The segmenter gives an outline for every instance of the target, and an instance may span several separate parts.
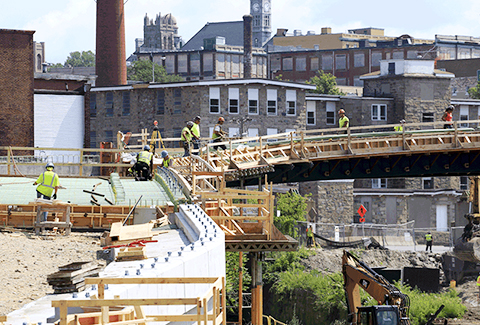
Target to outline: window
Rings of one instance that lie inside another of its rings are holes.
[[[469,180],[468,176],[460,176],[460,190],[468,190],[469,188]]]
[[[327,102],[326,105],[326,124],[329,125],[335,125],[335,114],[336,104],[333,102]]]
[[[387,106],[384,104],[374,104],[373,103],[371,112],[372,112],[371,116],[373,121],[386,121],[387,110]]]
[[[90,131],[90,148],[95,148],[97,147],[96,143],[97,141],[96,136],[96,132],[94,131]]]
[[[228,89],[229,97],[229,113],[232,114],[239,114],[239,88],[230,88]]]
[[[424,177],[426,178],[422,178],[422,185],[423,189],[433,189],[433,181],[431,177]]]
[[[258,137],[259,131],[258,133],[258,128],[248,128],[247,132],[247,136],[250,137]]]
[[[296,90],[286,90],[286,101],[287,105],[286,110],[286,115],[288,116],[292,116],[296,115]]]
[[[278,132],[276,128],[267,128],[267,136],[270,135],[276,135]],[[267,139],[268,142],[272,141],[276,141],[276,139]]]
[[[393,54],[392,58],[395,59],[404,59],[404,52],[402,51],[394,51]]]
[[[181,54],[177,56],[177,61],[178,69],[177,67],[178,73],[188,73],[188,58],[187,54]]]
[[[198,53],[191,53],[190,56],[190,73],[193,74],[199,74],[200,72],[200,54]]]
[[[331,55],[323,55],[322,58],[322,70],[333,70],[333,56]]]
[[[166,72],[167,74],[171,74],[175,73],[175,56],[173,55],[167,55],[165,59],[165,66]]]
[[[345,70],[347,65],[347,60],[346,55],[342,54],[343,55],[336,55],[335,58],[335,66],[337,70]]]
[[[213,70],[213,53],[203,53],[203,71],[206,72],[212,72]]]
[[[388,74],[390,75],[394,75],[395,73],[395,62],[389,62],[388,65]]]
[[[460,121],[468,121],[469,119],[469,110],[468,106],[466,106],[462,105],[461,107],[460,105],[460,115],[459,117]],[[470,125],[467,123],[462,123],[461,122],[460,127],[467,127]]]
[[[122,112],[122,115],[125,116],[129,116],[130,114],[130,93],[128,92],[123,92]]]
[[[253,115],[257,115],[259,114],[258,105],[258,89],[248,89],[248,114]]]
[[[337,85],[347,85],[347,79],[345,78],[336,78]]]
[[[105,103],[106,113],[106,117],[113,117],[113,93],[111,92],[107,92],[106,95]]]
[[[306,57],[297,57],[295,61],[296,62],[296,66],[295,70],[298,71],[306,71]]]
[[[293,69],[293,58],[283,58],[283,71],[292,71]]]
[[[434,119],[434,113],[432,112],[428,112],[426,113],[422,113],[422,122],[432,122],[436,121]]]
[[[96,117],[97,110],[96,103],[96,93],[90,93],[90,117]]]
[[[230,127],[229,130],[229,137],[232,138],[239,137],[241,136],[240,131],[241,130],[237,127]]]
[[[175,90],[174,88],[174,109],[173,114],[181,114],[181,104],[182,92],[180,88],[176,88]]]
[[[372,188],[387,188],[387,179],[383,179],[380,178],[376,179],[372,179]]]
[[[217,66],[218,72],[225,72],[225,54],[216,54],[217,60]]]
[[[310,70],[313,71],[318,71],[319,69],[319,58],[311,58],[310,66]]]
[[[363,80],[360,79],[360,76],[354,76],[354,86],[359,87],[363,87],[364,83]]]
[[[372,52],[371,59],[372,61],[371,66],[374,67],[379,67],[380,65],[380,60],[382,60],[382,53],[380,52]]]
[[[213,114],[220,114],[220,104],[219,106],[220,98],[220,88],[216,87],[212,87],[209,89],[210,97],[210,113]]]
[[[105,142],[113,142],[113,131],[109,130],[105,130]]]
[[[267,89],[267,115],[277,115],[277,90],[275,89]]]
[[[407,54],[407,58],[410,59],[417,59],[418,55],[417,51],[410,50],[412,51],[408,51]]]
[[[316,102],[314,101],[308,101],[306,106],[306,115],[307,113],[306,120],[306,124],[309,125],[315,125],[316,123]]]
[[[271,63],[271,71],[277,71],[281,70],[280,58],[278,57],[273,58],[272,56]]]
[[[364,53],[355,53],[354,56],[354,67],[364,67],[365,65],[365,57]]]
[[[161,89],[157,91],[157,103],[156,114],[160,115],[164,115],[165,113],[165,94],[164,89]]]
[[[238,55],[232,55],[232,75],[234,75],[238,76],[238,75],[240,72],[240,56]]]

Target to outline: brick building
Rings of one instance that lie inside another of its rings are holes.
[[[200,127],[202,137],[211,137],[213,127],[221,115],[225,118],[224,129],[232,136],[244,133],[250,136],[276,134],[305,128],[305,93],[316,88],[310,85],[260,79],[231,79],[163,84],[146,84],[127,86],[92,88],[90,98],[90,139],[91,147],[97,146],[100,141],[114,141],[118,131],[138,133],[141,129],[153,127],[153,121],[157,120],[162,137],[180,137],[180,133],[186,122],[199,115],[203,118]],[[248,121],[240,121],[248,116]]]
[[[0,130],[2,130],[2,136],[0,140],[0,146],[19,146],[32,147],[34,144],[34,100],[33,96],[34,82],[33,74],[34,64],[33,31],[27,31],[0,29]]]

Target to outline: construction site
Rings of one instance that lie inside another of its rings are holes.
[[[264,318],[262,288],[262,257],[265,252],[296,251],[300,245],[298,241],[281,233],[274,225],[274,183],[331,178],[367,177],[372,174],[406,175],[412,176],[465,173],[475,175],[480,173],[475,160],[480,154],[480,134],[473,128],[436,129],[433,122],[430,129],[419,130],[416,124],[405,124],[403,131],[372,132],[371,127],[349,127],[346,134],[337,134],[338,129],[327,129],[270,136],[225,140],[226,150],[213,150],[211,142],[200,148],[197,154],[187,157],[175,153],[176,149],[168,149],[175,158],[172,167],[161,167],[162,159],[153,157],[154,174],[151,181],[136,181],[134,177],[124,176],[132,165],[129,156],[145,146],[161,142],[145,132],[130,135],[130,139],[139,138],[140,144],[126,149],[120,132],[117,149],[98,149],[99,163],[82,158],[80,163],[61,162],[55,157],[55,170],[60,176],[59,200],[34,199],[33,172],[44,168],[46,162],[34,155],[17,155],[15,151],[31,153],[39,148],[2,148],[9,155],[1,163],[0,170],[4,171],[0,186],[2,229],[11,231],[12,242],[24,236],[42,241],[73,236],[71,231],[92,233],[91,259],[58,265],[59,271],[51,270],[46,279],[55,291],[31,302],[1,318],[3,324],[43,324],[47,323],[70,324],[136,324],[159,321],[164,322],[226,324],[225,252],[248,253],[253,260],[250,268],[252,279],[250,308],[252,324],[263,324]],[[316,241],[324,247],[354,247],[348,244],[361,241],[366,236],[351,234],[340,242],[332,236],[323,237],[318,232]],[[400,245],[407,240],[403,233],[391,240]],[[95,168],[104,176],[86,176]],[[38,264],[47,257],[33,252]],[[13,282],[4,286],[16,293]],[[17,269],[18,279],[22,281],[22,270]],[[46,211],[48,216],[46,221],[41,218]],[[433,267],[437,267],[440,261],[434,260]],[[98,244],[105,249],[96,252]],[[474,248],[464,249],[473,253]]]

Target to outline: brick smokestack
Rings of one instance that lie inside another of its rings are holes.
[[[126,63],[125,36],[124,13],[124,0],[97,0],[97,14],[96,37],[96,73],[97,75],[96,86],[104,86],[123,85],[127,84]]]
[[[244,34],[243,39],[244,37],[244,78],[247,79],[252,78],[252,25],[253,17],[250,15],[243,15],[244,25],[244,31],[243,29]]]

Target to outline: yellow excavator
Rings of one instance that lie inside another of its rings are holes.
[[[344,251],[342,259],[342,269],[344,280],[344,286],[346,297],[348,312],[348,323],[354,325],[410,325],[409,312],[410,301],[408,296],[404,294],[397,288],[388,282],[384,277],[377,273],[361,261],[348,251]],[[360,287],[364,290],[378,302],[378,305],[368,306],[362,306],[360,296]]]
[[[455,240],[454,253],[460,260],[477,263],[480,263],[480,176],[470,176],[470,189],[468,194],[469,208],[469,213],[464,216],[468,220],[468,224],[465,227],[462,236]]]

